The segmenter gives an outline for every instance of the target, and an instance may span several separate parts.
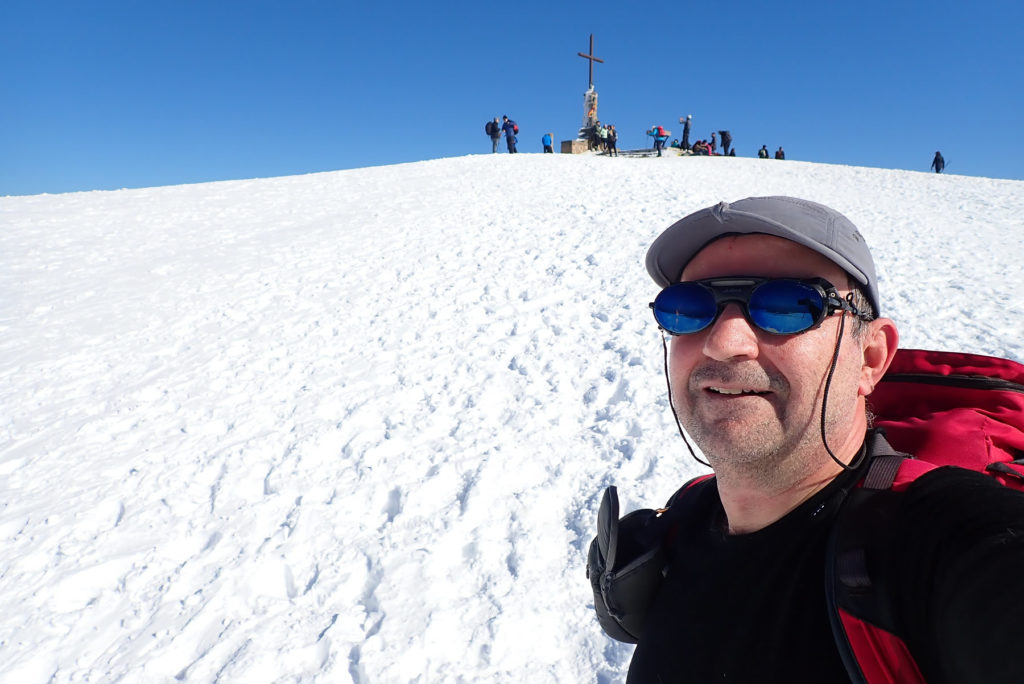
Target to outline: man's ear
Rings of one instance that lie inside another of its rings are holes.
[[[895,323],[889,318],[878,318],[868,323],[868,329],[864,331],[863,346],[863,362],[858,393],[862,396],[867,396],[872,392],[892,362],[898,346],[899,335]]]

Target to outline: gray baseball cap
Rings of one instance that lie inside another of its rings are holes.
[[[836,210],[811,201],[785,196],[747,198],[733,203],[723,202],[688,215],[670,226],[651,244],[646,256],[646,269],[656,283],[663,287],[679,281],[684,268],[706,245],[721,237],[740,234],[768,234],[794,241],[821,254],[841,267],[865,288],[866,294],[877,316],[880,312],[876,274],[871,253],[864,239],[852,222]]]

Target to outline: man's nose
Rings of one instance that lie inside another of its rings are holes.
[[[751,358],[756,358],[758,354],[758,343],[757,332],[744,316],[738,303],[728,303],[725,308],[706,334],[703,350],[704,354],[710,358],[721,361]]]

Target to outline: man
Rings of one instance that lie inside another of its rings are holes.
[[[942,173],[945,166],[945,162],[943,157],[940,151],[936,151],[935,155],[930,168],[934,170],[937,173]]]
[[[492,153],[497,153],[498,147],[502,132],[501,126],[499,123],[498,117],[494,117],[493,121],[489,122],[486,127],[486,131],[492,142]]]
[[[505,135],[508,152],[511,154],[517,153],[516,145],[517,141],[516,134],[516,124],[505,115],[502,122],[501,130]]]
[[[683,135],[681,143],[681,149],[686,150],[690,149],[690,144],[689,139],[692,116],[688,114],[685,119],[680,118],[680,123],[683,123]]]
[[[769,153],[766,148],[766,144],[761,146],[763,147],[758,150],[758,158],[765,159],[769,158]]]
[[[785,154],[782,146],[779,146],[774,155],[774,158],[778,160],[785,160]]]
[[[727,130],[723,130],[719,132],[722,148],[722,154],[725,156],[730,156],[730,148],[732,143],[732,139],[731,132]]]
[[[669,133],[660,125],[652,125],[651,129],[646,133],[654,138],[654,149],[656,150],[658,158],[662,156],[662,151],[669,136]]]
[[[673,224],[654,241],[647,254],[647,271],[663,289],[653,305],[657,322],[672,337],[666,360],[670,401],[678,418],[714,471],[714,478],[688,488],[669,511],[678,506],[665,566],[643,618],[627,682],[851,682],[829,625],[824,571],[827,541],[842,504],[876,454],[886,453],[885,439],[872,431],[867,399],[893,359],[899,338],[895,322],[878,316],[880,300],[872,256],[856,227],[840,213],[820,204],[789,197],[763,197],[725,203],[696,212]],[[923,679],[896,672],[890,682],[1024,682],[1024,663],[1015,645],[1024,630],[1024,605],[1012,583],[1024,573],[1024,496],[977,472],[940,467],[914,480],[899,496],[893,518],[872,527],[864,550]]]

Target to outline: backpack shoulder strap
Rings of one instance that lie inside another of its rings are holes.
[[[704,486],[715,477],[712,473],[692,478],[676,491],[668,500],[664,508],[658,510],[659,514],[666,518],[667,527],[664,539],[664,546],[670,546],[678,533],[679,523],[686,509],[682,504],[684,496],[689,493],[691,496],[687,501],[693,500],[692,495]]]
[[[848,492],[830,535],[826,554],[825,585],[830,622],[839,654],[853,684],[924,684],[923,676],[904,642],[897,634],[895,616],[868,572],[866,550],[869,535],[885,523],[899,497],[893,486],[902,478],[914,478],[935,467],[928,463],[925,468],[914,467],[920,462],[893,449],[879,432],[868,435],[870,451],[874,456],[860,485]]]

